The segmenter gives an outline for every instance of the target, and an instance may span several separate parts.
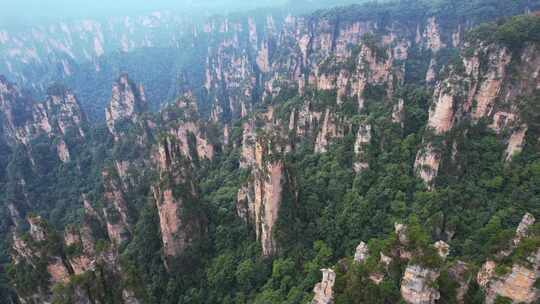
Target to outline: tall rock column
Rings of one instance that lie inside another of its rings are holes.
[[[334,284],[335,284],[336,274],[332,269],[321,269],[323,276],[321,282],[317,283],[314,288],[314,297],[311,304],[334,304],[333,290]]]
[[[369,168],[369,164],[367,160],[367,148],[371,141],[371,125],[364,123],[359,126],[354,147],[354,151],[357,159],[354,163],[354,168],[355,172],[361,172],[366,170]]]
[[[139,119],[140,115],[146,108],[146,100],[143,87],[135,85],[129,78],[127,74],[122,74],[119,78],[113,85],[111,99],[106,111],[106,120],[108,128],[117,141],[122,133],[122,125],[129,122],[134,123]]]
[[[158,211],[160,229],[164,252],[165,257],[164,261],[167,268],[170,264],[170,260],[181,255],[203,232],[204,217],[199,212],[197,208],[198,202],[198,195],[191,174],[191,163],[188,158],[184,153],[180,144],[169,136],[165,136],[158,145],[153,157],[159,172],[159,182],[152,186],[153,197]],[[191,214],[185,214],[189,210]]]
[[[125,194],[120,183],[115,176],[115,174],[103,169],[102,174],[104,189],[103,199],[106,204],[103,209],[103,213],[105,216],[107,232],[110,239],[117,244],[121,244],[129,239],[131,234],[131,228],[128,203],[125,198]]]
[[[247,183],[239,190],[237,200],[237,213],[246,221],[254,226],[257,238],[262,243],[263,255],[268,256],[274,255],[277,251],[277,245],[273,235],[275,227],[282,201],[283,190],[286,180],[284,164],[282,160],[276,158],[272,149],[272,142],[264,138],[259,138],[255,144],[255,161],[253,165],[251,175]]]

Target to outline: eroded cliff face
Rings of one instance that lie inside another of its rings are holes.
[[[477,276],[477,283],[484,289],[486,297],[486,303],[491,304],[499,297],[509,298],[514,303],[533,303],[540,298],[540,291],[535,284],[540,277],[540,248],[533,248],[523,259],[514,263],[510,266],[500,265],[502,262],[494,260],[489,260],[484,263]],[[529,228],[534,224],[535,220],[532,215],[526,213],[517,229],[516,234],[510,245],[510,249],[501,251],[495,258],[500,258],[510,256],[523,239],[529,236]],[[506,267],[505,274],[501,274],[496,271],[497,267]]]
[[[96,261],[95,260],[96,252],[95,245],[95,241],[92,230],[88,225],[84,225],[80,228],[72,227],[68,227],[64,234],[64,243],[68,248],[70,247],[78,250],[77,254],[68,257],[68,261],[72,268],[75,275],[79,275],[84,273],[87,271],[91,271],[95,270]]]
[[[222,116],[248,118],[243,124],[243,136],[241,146],[241,167],[248,168],[255,162],[255,146],[257,129],[275,129],[287,143],[284,150],[291,151],[301,141],[309,136],[314,137],[314,150],[318,153],[325,153],[332,143],[342,138],[352,129],[358,127],[338,110],[352,102],[357,113],[364,111],[366,100],[375,99],[392,107],[391,118],[394,123],[404,126],[404,100],[393,101],[395,90],[403,84],[408,71],[405,63],[414,51],[426,55],[425,61],[430,64],[426,76],[435,88],[428,124],[432,136],[444,136],[466,117],[490,116],[499,121],[508,121],[516,117],[516,109],[500,112],[488,110],[500,96],[505,96],[507,102],[516,99],[506,94],[515,87],[497,88],[508,81],[506,69],[511,57],[507,51],[483,44],[484,51],[473,59],[462,55],[462,63],[450,70],[450,77],[440,77],[440,63],[436,59],[439,52],[450,47],[470,48],[464,43],[462,34],[470,24],[445,24],[434,16],[418,20],[418,24],[403,26],[398,19],[385,25],[386,35],[373,34],[379,27],[377,19],[337,21],[328,15],[323,14],[311,19],[289,16],[283,20],[279,32],[268,23],[248,23],[250,41],[258,43],[248,48],[243,44],[241,29],[246,28],[242,23],[227,22],[207,28],[209,33],[218,28],[232,34],[211,51],[212,59],[207,64],[206,88],[211,96],[234,87],[235,102],[215,103],[213,118],[217,122]],[[437,175],[446,142],[434,142],[428,137],[416,157],[415,170],[430,187]],[[288,122],[274,114],[278,107],[268,105],[266,112],[254,114],[256,118],[252,119],[250,113],[253,92],[258,92],[264,102],[296,94],[302,97],[304,102],[291,107]],[[360,172],[368,169],[367,153],[371,139],[371,125],[361,123],[356,137],[354,171]],[[508,156],[521,150],[526,128],[521,124],[508,140]],[[485,53],[492,54],[489,61],[479,68],[479,58]],[[311,93],[326,94],[323,101],[332,106],[320,106],[321,99]],[[249,198],[251,191],[243,190],[241,196]],[[527,60],[536,60],[529,49]],[[504,122],[506,130],[515,126]],[[379,89],[383,94],[372,96]],[[452,34],[442,33],[442,27]],[[478,99],[480,106],[472,106]],[[235,74],[237,78],[224,77]]]
[[[109,105],[106,110],[106,120],[108,128],[111,133],[115,138],[118,141],[122,135],[122,132],[128,123],[136,123],[139,119],[141,114],[146,108],[146,99],[143,87],[135,85],[134,83],[130,81],[127,74],[123,74],[119,78],[113,85],[111,99]]]
[[[167,135],[171,143],[177,146],[176,148],[180,150],[183,156],[193,161],[200,160],[212,160],[214,156],[216,148],[220,143],[218,142],[220,138],[211,139],[209,135],[209,129],[216,127],[215,123],[208,122],[201,118],[197,106],[197,102],[192,94],[186,94],[177,100],[175,104],[162,111],[161,120],[165,126]],[[170,146],[168,150],[175,149]]]
[[[407,303],[422,304],[434,304],[440,298],[440,294],[437,289],[431,287],[437,280],[440,274],[439,272],[416,265],[409,265],[406,269],[401,282],[401,296]]]
[[[355,21],[340,23],[324,16],[307,22],[303,17],[287,17],[277,38],[274,32],[264,31],[264,35],[280,48],[280,52],[289,56],[269,57],[277,59],[264,64],[264,69],[258,70],[256,79],[260,78],[263,102],[300,95],[302,102],[293,103],[287,110],[287,118],[281,112],[280,105],[267,104],[264,110],[253,113],[242,113],[241,117],[246,117],[242,124],[241,154],[240,167],[253,170],[249,182],[238,191],[237,208],[239,216],[253,221],[259,238],[264,236],[260,223],[271,223],[272,214],[260,219],[258,209],[261,201],[263,205],[273,202],[270,210],[274,210],[279,200],[271,198],[268,202],[263,198],[273,197],[272,188],[259,181],[258,173],[278,168],[270,166],[266,168],[257,161],[259,143],[264,141],[259,133],[272,134],[276,139],[272,144],[273,148],[285,153],[292,151],[299,145],[313,138],[313,148],[316,153],[326,153],[333,143],[341,139],[353,130],[357,133],[354,148],[355,157],[353,165],[354,171],[360,172],[370,168],[368,155],[372,134],[371,125],[366,122],[353,122],[349,114],[339,111],[346,105],[356,113],[363,113],[366,100],[392,104],[395,88],[404,82],[405,62],[413,45],[428,50],[433,54],[449,44],[442,42],[435,20],[417,26],[427,33],[417,38],[396,24],[388,25],[388,34],[379,39],[372,35],[377,25],[375,21]],[[402,125],[404,104],[401,100],[392,111],[392,121]],[[207,87],[215,87],[221,81],[213,80],[207,82]],[[231,46],[237,46],[236,42],[230,42]],[[253,85],[249,84],[248,89],[252,91]],[[243,70],[237,75],[245,75]]]
[[[233,38],[225,40],[218,45],[216,49],[209,49],[209,55],[207,59],[205,88],[213,98],[211,101],[214,105],[212,116],[214,120],[245,117],[250,111],[255,98],[256,80],[255,66],[248,58],[250,51],[240,47],[238,39],[238,32],[233,29]],[[257,61],[262,63],[263,69],[265,61],[264,54],[268,49],[263,49],[262,53]],[[232,25],[238,30],[238,25]]]
[[[330,112],[330,109],[327,109],[324,114],[324,118],[323,120],[321,129],[317,136],[314,149],[316,153],[322,153],[326,152],[331,140],[334,139],[343,137],[343,131],[340,127],[340,125],[336,118],[334,114]]]
[[[264,170],[267,171],[265,181],[260,180],[255,182],[255,211],[256,217],[261,216],[264,220],[259,223],[260,227],[259,237],[260,237],[263,247],[263,255],[273,255],[277,250],[277,245],[273,235],[275,222],[277,221],[280,207],[282,200],[282,195],[284,179],[284,170],[283,163],[278,161],[274,163],[268,164]]]
[[[131,222],[129,214],[129,205],[125,198],[124,190],[115,175],[116,172],[111,172],[105,169],[102,173],[102,177],[104,188],[103,198],[105,202],[105,205],[102,211],[106,222],[107,231],[109,238],[117,244],[121,244],[129,240],[131,233]]]
[[[494,303],[497,297],[503,297],[511,299],[513,303],[534,303],[540,296],[538,291],[534,285],[539,276],[539,272],[538,270],[540,258],[540,250],[535,255],[531,256],[530,261],[532,267],[527,267],[515,264],[512,267],[510,273],[502,278],[491,281],[486,286],[486,303]],[[489,264],[482,268],[481,272],[490,272],[494,273],[494,269],[489,268]]]
[[[365,34],[384,31],[383,43],[391,47],[392,58],[399,60],[407,59],[411,46],[416,45],[434,54],[449,47],[459,47],[462,43],[464,31],[476,22],[463,17],[459,24],[449,23],[443,13],[437,16],[418,14],[404,18],[398,14],[390,18],[390,22],[378,15],[366,16],[360,13],[355,15],[354,8],[341,9],[337,15],[347,15],[347,18],[339,18],[329,13],[304,17],[287,16],[284,9],[265,15],[255,14],[241,18],[235,17],[212,17],[201,22],[192,16],[186,16],[164,11],[154,12],[146,15],[117,17],[100,20],[77,20],[50,24],[46,26],[30,26],[20,30],[0,29],[0,74],[7,74],[19,84],[28,83],[36,90],[44,90],[44,85],[50,81],[51,75],[56,79],[66,79],[77,74],[80,65],[89,65],[97,73],[109,70],[107,56],[120,50],[124,55],[145,48],[164,48],[181,51],[184,45],[189,44],[200,53],[205,53],[197,62],[201,64],[203,76],[197,86],[204,86],[208,93],[208,101],[213,103],[215,117],[226,119],[243,115],[253,107],[253,103],[261,96],[269,96],[281,87],[274,82],[283,82],[295,85],[301,93],[307,85],[316,85],[320,89],[339,86],[338,101],[343,101],[345,96],[352,96],[361,103],[362,99],[361,92],[366,83],[383,83],[397,76],[379,72],[389,68],[393,59],[386,60],[377,67],[369,64],[375,73],[340,68],[328,74],[320,63],[333,56],[337,62],[346,63],[353,51],[350,46],[359,44]],[[425,78],[430,82],[435,80],[438,74],[435,58],[429,58],[430,68]],[[32,73],[33,69],[48,71],[46,77]],[[513,12],[493,12],[497,15],[516,14],[520,11],[516,8]]]
[[[73,226],[66,228],[63,238],[39,217],[31,217],[27,218],[30,228],[27,234],[13,233],[12,257],[15,269],[19,267],[30,267],[37,278],[43,278],[47,280],[36,279],[35,286],[14,286],[17,290],[21,303],[49,303],[63,299],[69,299],[75,303],[93,303],[106,304],[101,300],[105,291],[100,288],[98,284],[105,284],[112,289],[118,288],[122,296],[118,298],[124,303],[139,303],[133,292],[122,286],[124,278],[118,255],[118,249],[114,244],[98,248],[97,244],[95,227],[102,225],[104,220],[91,206],[89,202],[85,200],[85,217],[83,222],[79,227]],[[65,294],[53,290],[73,291]],[[62,286],[66,289],[57,289]]]
[[[354,150],[357,160],[354,164],[354,168],[355,172],[360,172],[365,170],[369,168],[369,164],[367,158],[367,149],[371,141],[371,125],[365,123],[360,125],[358,129],[355,143]]]
[[[531,96],[538,87],[540,54],[536,46],[530,45],[526,47],[518,53],[513,53],[502,46],[475,41],[464,43],[459,61],[448,68],[449,76],[435,84],[435,89],[427,127],[430,133],[429,139],[425,138],[423,148],[417,155],[415,166],[419,176],[430,186],[439,171],[442,152],[449,143],[445,139],[446,135],[456,126],[470,120],[474,124],[482,120],[487,120],[489,126],[507,145],[505,157],[508,161],[516,154],[520,152],[524,144],[525,136],[528,129],[519,109],[520,99],[526,96]],[[519,70],[524,76],[518,81],[512,76]],[[460,153],[458,148],[454,153]],[[432,139],[437,136],[439,140]]]
[[[274,98],[288,89],[302,95],[311,90],[335,92],[335,102],[340,105],[348,101],[355,101],[359,110],[364,108],[366,90],[375,86],[385,87],[386,97],[392,97],[396,87],[403,83],[406,70],[405,63],[412,49],[424,50],[432,63],[427,77],[435,81],[439,73],[435,68],[434,58],[439,51],[450,46],[461,44],[462,24],[452,24],[454,35],[442,35],[440,22],[436,17],[420,18],[414,27],[402,24],[403,20],[397,19],[390,23],[382,25],[377,18],[354,18],[339,21],[331,15],[323,14],[314,18],[288,16],[284,19],[272,18],[262,22],[252,18],[245,21],[231,21],[227,19],[209,23],[205,28],[205,33],[217,41],[208,49],[204,86],[213,106],[212,117],[215,121],[243,117],[252,112],[254,103]],[[383,36],[375,34],[383,26],[386,32]]]
[[[187,248],[204,233],[203,223],[205,218],[199,213],[187,213],[197,207],[197,197],[192,184],[188,181],[181,181],[177,181],[169,183],[163,181],[152,188],[154,200],[158,211],[160,228],[165,258],[164,261],[166,266],[169,266],[169,262],[176,257],[182,255]]]
[[[263,255],[268,256],[274,255],[277,251],[278,247],[273,234],[282,201],[284,186],[287,182],[286,172],[283,161],[279,159],[279,151],[274,150],[276,143],[270,139],[264,138],[258,138],[255,147],[255,162],[250,166],[251,173],[246,184],[240,188],[237,197],[237,212],[239,216],[252,225],[256,233],[257,239],[262,243]]]
[[[152,159],[157,168],[159,179],[158,183],[152,186],[153,197],[158,211],[160,228],[165,258],[165,265],[169,266],[171,259],[179,256],[198,238],[204,233],[203,224],[205,220],[203,215],[197,212],[198,194],[191,172],[194,158],[211,159],[213,155],[213,147],[203,135],[197,122],[180,120],[178,124],[174,123],[172,128],[163,135],[154,148]],[[176,120],[169,111],[164,119],[170,123]],[[178,102],[177,109],[186,110],[187,103]],[[187,141],[190,135],[194,137],[194,142]]]
[[[58,159],[65,163],[71,161],[70,148],[66,142],[67,137],[85,140],[85,127],[86,121],[75,95],[69,90],[59,85],[54,85],[49,88],[47,98],[42,102],[36,102],[21,92],[19,88],[9,82],[4,78],[0,76],[0,111],[2,119],[2,135],[9,146],[23,145],[29,147],[31,142],[39,138],[46,138],[56,145]],[[34,156],[29,148],[29,157],[33,162]]]
[[[185,247],[187,242],[183,239],[185,235],[179,235],[181,225],[178,213],[178,209],[182,207],[180,201],[175,201],[172,190],[166,190],[163,194],[158,192],[158,190],[154,190],[154,199],[156,200],[157,204],[160,221],[160,225],[165,256],[177,256]]]
[[[26,220],[30,226],[28,234],[24,235],[13,233],[12,240],[13,244],[12,249],[12,258],[14,267],[28,267],[36,271],[46,271],[46,280],[37,286],[16,286],[14,287],[22,291],[19,295],[20,300],[24,302],[34,303],[34,301],[41,299],[45,301],[50,301],[52,295],[46,286],[57,284],[64,284],[68,282],[70,274],[70,270],[63,260],[61,253],[57,251],[49,252],[44,246],[50,236],[50,231],[46,225],[40,217],[30,217]]]
[[[331,269],[321,269],[323,276],[321,282],[316,284],[313,291],[315,295],[311,303],[314,304],[330,304],[334,303],[334,296],[333,289],[335,282],[336,276],[335,272]]]
[[[441,156],[440,149],[436,149],[433,145],[427,144],[423,149],[418,152],[417,155],[414,167],[419,177],[431,188],[431,184],[437,175],[439,169]]]

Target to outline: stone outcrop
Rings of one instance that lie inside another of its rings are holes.
[[[70,275],[69,271],[66,267],[62,259],[58,257],[53,257],[55,258],[50,258],[49,264],[47,266],[47,271],[49,274],[51,278],[52,283],[55,284],[65,284],[69,282],[69,279]]]
[[[278,214],[282,198],[282,192],[284,180],[284,170],[283,163],[278,161],[267,165],[263,169],[267,173],[259,172],[260,174],[264,174],[267,176],[260,176],[259,180],[255,182],[255,217],[264,219],[257,224],[259,230],[258,234],[263,246],[263,254],[267,255],[271,255],[275,253],[277,249],[277,246],[274,239],[274,225],[278,218]]]
[[[500,93],[507,71],[507,66],[511,60],[511,56],[508,50],[501,48],[503,49],[493,51],[489,54],[487,59],[489,62],[488,71],[484,73],[483,78],[478,84],[478,90],[474,97],[476,103],[472,113],[473,119],[478,119],[490,115],[493,108],[495,99]]]
[[[392,122],[399,124],[400,124],[401,128],[405,127],[404,126],[404,121],[405,117],[404,109],[405,105],[403,99],[399,99],[397,103],[393,106],[392,115]]]
[[[432,131],[435,135],[440,136],[451,130],[455,122],[456,117],[456,99],[458,99],[459,90],[453,86],[457,79],[447,79],[436,85],[433,96],[433,104],[430,109],[427,126],[428,130]],[[435,146],[430,142],[424,142],[424,147],[418,151],[415,163],[415,170],[420,178],[430,187],[433,181],[438,174],[441,158],[440,148]]]
[[[399,242],[403,245],[407,245],[409,241],[408,238],[407,233],[407,229],[408,229],[407,225],[400,223],[395,223],[394,226],[394,231],[398,238]]]
[[[437,175],[440,164],[440,157],[439,149],[435,149],[430,143],[424,149],[419,151],[417,155],[414,168],[417,173],[421,179],[431,187],[431,184]]]
[[[521,126],[521,127],[517,129],[513,132],[508,140],[508,142],[506,152],[506,159],[507,161],[511,161],[512,157],[522,151],[527,130],[527,126]]]
[[[442,259],[446,259],[448,256],[450,252],[450,247],[448,244],[443,241],[437,241],[434,245],[434,246],[437,251],[437,252]]]
[[[327,109],[324,115],[323,123],[320,131],[316,139],[315,146],[315,153],[322,153],[327,152],[327,147],[328,149],[330,139],[333,139],[343,137],[343,131],[338,127],[340,126],[335,120],[334,114],[330,112],[330,109]]]
[[[63,162],[66,163],[70,161],[70,153],[67,146],[66,142],[62,139],[59,139],[57,146],[57,151],[59,159]]]
[[[423,35],[425,39],[426,47],[432,51],[435,52],[439,51],[444,45],[441,39],[441,35],[439,30],[437,21],[435,17],[430,17],[427,21],[427,25]]]
[[[255,164],[255,149],[254,149],[256,137],[255,134],[255,127],[253,121],[243,122],[242,127],[243,130],[242,135],[241,149],[240,166],[242,168],[247,168]]]
[[[371,125],[367,124],[361,124],[358,129],[355,143],[354,147],[354,151],[357,158],[356,162],[354,164],[354,168],[355,172],[360,172],[365,170],[369,168],[369,164],[367,161],[367,148],[371,141]]]
[[[210,144],[205,134],[201,133],[201,126],[191,122],[189,122],[180,124],[177,128],[172,129],[170,132],[172,136],[176,139],[176,143],[179,145],[182,152],[185,156],[191,159],[197,158],[202,160],[203,159],[211,160],[214,155],[214,146]],[[196,152],[196,155],[192,155],[192,151]],[[191,142],[191,136],[193,136],[193,142]]]
[[[126,124],[132,123],[136,123],[139,118],[141,113],[146,109],[146,99],[143,87],[135,85],[129,78],[127,74],[123,74],[119,78],[113,85],[111,99],[106,111],[106,120],[108,128],[111,133],[118,140],[123,131],[122,128],[125,128]]]
[[[409,265],[406,269],[401,284],[401,295],[405,302],[413,304],[434,304],[440,297],[439,291],[432,287],[433,283],[435,283],[439,276],[439,272],[416,265]]]
[[[333,289],[335,282],[336,276],[335,272],[331,269],[321,269],[323,276],[321,282],[317,283],[314,288],[313,291],[315,295],[311,303],[314,304],[330,304],[334,303],[334,294]]]
[[[360,263],[364,262],[369,256],[369,250],[367,244],[363,242],[361,242],[357,247],[355,252],[354,259],[355,262]]]
[[[71,128],[77,136],[85,137],[85,133],[83,129],[83,123],[86,122],[78,101],[73,92],[66,88],[58,85],[49,88],[48,92],[48,96],[44,103],[45,108],[50,121],[50,123],[54,130],[58,130],[58,134],[66,135]]]
[[[382,252],[380,252],[380,261],[383,265],[388,266],[392,263],[393,260],[392,257],[386,255]]]
[[[538,270],[540,266],[540,250],[530,258],[532,267],[526,267],[521,265],[515,264],[511,268],[510,273],[501,278],[489,281],[485,286],[480,285],[486,288],[486,303],[490,304],[495,302],[497,297],[503,297],[511,299],[513,303],[533,303],[540,298],[540,293],[534,285],[537,279],[540,278],[540,271]],[[488,269],[483,267],[482,271],[486,271]]]
[[[30,224],[29,233],[30,235],[34,241],[40,242],[45,241],[47,237],[46,232],[46,228],[43,221],[40,217],[30,217],[27,219],[29,226]]]
[[[491,304],[495,302],[498,297],[502,297],[510,299],[514,303],[533,303],[540,298],[540,290],[534,285],[540,277],[540,248],[535,248],[524,260],[513,263],[510,268],[506,270],[504,274],[497,273],[497,267],[508,267],[503,265],[499,266],[498,260],[489,260],[484,263],[477,275],[477,281],[480,287],[485,291],[486,303]],[[502,250],[495,258],[509,256],[515,248],[524,238],[529,237],[528,231],[530,226],[534,224],[535,220],[531,214],[527,213],[523,218],[516,230],[516,234],[510,245],[510,250]]]
[[[457,93],[448,92],[448,85],[450,85],[446,83],[438,86],[435,90],[434,95],[436,99],[434,101],[434,106],[430,110],[428,123],[428,127],[432,128],[435,132],[435,134],[440,134],[444,133],[448,131],[453,127],[455,111],[454,106],[454,94]]]
[[[440,269],[437,267],[428,267],[414,261],[420,257],[420,260],[424,254],[425,248],[411,248],[408,233],[408,226],[404,224],[395,223],[394,228],[398,243],[394,246],[393,251],[395,258],[409,262],[402,277],[400,291],[402,299],[407,303],[414,304],[421,304],[436,303],[440,297],[440,293],[435,284],[440,275]],[[447,257],[450,247],[442,241],[438,241],[433,246],[443,260]],[[393,258],[384,256],[386,260],[386,266],[392,262]],[[381,261],[383,256],[381,252]]]
[[[493,261],[491,260],[487,260],[482,266],[476,277],[479,286],[484,287],[484,288],[488,286],[490,279],[493,277],[496,265],[497,264]]]
[[[529,234],[529,230],[536,220],[534,216],[530,213],[526,213],[523,217],[518,226],[516,230],[516,234],[513,240],[513,245],[515,246],[519,245],[519,244],[523,238],[526,238]]]

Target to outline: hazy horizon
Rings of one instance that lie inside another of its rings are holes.
[[[0,13],[0,26],[6,28],[82,19],[86,18],[93,19],[98,19],[117,16],[129,16],[146,14],[154,11],[169,10],[180,14],[185,13],[193,17],[197,17],[215,14],[226,14],[253,9],[288,6],[293,7],[303,7],[309,10],[313,10],[326,7],[365,2],[368,0],[261,0],[257,1],[249,0],[158,0],[151,1],[139,0],[119,0],[111,1],[97,0],[93,1],[53,0],[20,0],[5,3]]]
[[[6,3],[0,13],[0,26],[17,26],[86,18],[102,18],[123,15],[128,15],[143,14],[158,10],[170,10],[181,13],[184,12],[191,14],[216,13],[230,13],[235,11],[263,7],[276,6],[285,4],[288,0],[262,0],[255,3],[251,0],[183,0],[179,1],[169,0],[163,0],[147,1],[143,0],[87,1],[53,0],[19,0],[21,1]]]

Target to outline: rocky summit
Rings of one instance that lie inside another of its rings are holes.
[[[357,303],[460,304],[540,303],[540,6],[539,0],[426,0],[350,1],[334,7],[319,0],[271,3],[275,6],[210,14],[195,9],[189,13],[161,11],[134,16],[126,6],[126,15],[53,21],[35,25],[0,28],[0,283],[0,304],[288,303],[339,304]]]

